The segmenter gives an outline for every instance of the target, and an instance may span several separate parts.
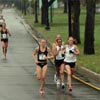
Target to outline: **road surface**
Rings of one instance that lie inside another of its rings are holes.
[[[14,9],[6,9],[2,11],[7,24],[8,29],[9,29],[13,36],[9,37],[9,44],[7,56],[7,60],[5,60],[3,59],[2,48],[0,51],[0,100],[99,100],[100,96],[100,92],[97,91],[73,79],[73,92],[69,93],[67,90],[67,86],[66,89],[63,91],[61,91],[61,89],[56,87],[55,83],[53,81],[53,76],[55,72],[54,70],[54,66],[49,62],[48,61],[49,65],[48,72],[46,81],[45,90],[46,94],[45,96],[41,96],[39,93],[39,83],[36,79],[34,74],[35,70],[35,65],[33,61],[32,54],[33,51],[37,44],[33,39],[31,35],[32,34],[32,30],[31,29],[20,16],[18,16]]]

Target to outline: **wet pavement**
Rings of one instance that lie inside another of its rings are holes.
[[[38,91],[39,89],[39,83],[36,79],[34,74],[35,70],[35,65],[33,61],[32,54],[32,53],[34,49],[37,45],[37,44],[34,39],[33,41],[32,35],[31,37],[32,32],[31,28],[27,25],[21,17],[19,17],[13,9],[7,9],[3,11],[3,14],[7,24],[8,29],[9,29],[12,34],[12,35],[9,39],[9,45],[8,49],[7,60],[5,60],[3,59],[2,50],[0,50],[0,100],[99,100],[100,96],[100,92],[93,89],[73,79],[73,90],[70,94],[67,90],[67,86],[63,92],[59,87],[58,89],[53,81],[53,76],[55,72],[54,70],[54,66],[49,62],[47,77],[46,81],[45,90],[46,93],[45,96],[41,96]]]

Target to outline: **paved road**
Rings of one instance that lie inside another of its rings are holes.
[[[32,34],[32,32],[29,26],[26,24],[25,23],[23,19],[19,17],[13,9],[7,9],[3,11],[3,14],[6,20],[7,26],[12,34],[12,37],[9,38],[9,46],[8,51],[7,60],[4,60],[0,49],[0,100],[99,100],[100,96],[100,92],[94,90],[74,80],[73,85],[74,89],[72,93],[68,93],[67,90],[66,88],[66,90],[62,92],[61,90],[57,88],[53,81],[53,77],[54,71],[53,65],[49,62],[49,66],[46,83],[45,89],[46,93],[47,94],[43,97],[38,93],[39,85],[38,81],[36,80],[34,75],[35,69],[35,65],[33,62],[32,53],[34,49],[37,45],[37,43],[35,42],[30,34]]]

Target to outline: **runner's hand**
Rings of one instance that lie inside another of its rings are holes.
[[[35,63],[38,64],[38,61],[36,59]]]

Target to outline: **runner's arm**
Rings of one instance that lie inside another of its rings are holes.
[[[52,48],[52,52],[54,57],[58,54],[57,50],[56,45],[57,44],[53,43]]]
[[[38,49],[40,48],[35,48],[35,50],[34,50],[32,55],[35,63],[38,63],[36,56],[38,52]]]
[[[75,45],[75,49],[74,54],[76,55],[80,55],[80,52],[77,46],[78,45]]]
[[[10,37],[11,35],[11,34],[7,28],[7,33],[8,33]]]
[[[48,52],[47,59],[53,59],[54,57],[52,52],[50,48],[47,48]]]

